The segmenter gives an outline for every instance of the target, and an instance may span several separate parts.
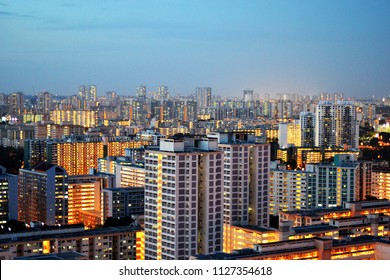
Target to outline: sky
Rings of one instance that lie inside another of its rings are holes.
[[[114,89],[119,95],[135,95],[137,85],[145,85],[148,91],[156,91],[159,85],[167,85],[172,96],[195,93],[195,87],[204,86],[211,87],[214,95],[242,97],[243,89],[250,89],[259,94],[297,93],[304,95],[317,95],[322,92],[343,93],[347,96],[361,98],[390,96],[390,0],[306,0],[283,1],[279,0],[218,0],[206,1],[178,0],[172,1],[132,0],[62,0],[23,0],[0,0],[0,92],[8,94],[15,91],[21,91],[29,95],[46,90],[54,94],[63,95],[76,94],[80,85],[97,85],[98,96]]]

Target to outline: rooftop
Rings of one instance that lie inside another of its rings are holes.
[[[16,260],[85,260],[89,258],[87,256],[77,252],[63,252],[65,253],[48,254],[44,254],[29,256],[19,257],[13,258]]]
[[[302,216],[317,216],[320,214],[336,212],[345,212],[350,211],[350,209],[342,207],[343,206],[337,206],[339,207],[325,208],[318,208],[311,210],[297,210],[287,211],[283,211],[283,213],[288,214],[298,214]]]
[[[293,228],[296,234],[299,234],[315,232],[327,232],[335,230],[337,230],[337,228],[333,226],[331,226],[327,224],[319,224],[321,225],[316,225],[297,227]]]
[[[42,162],[41,162],[35,165],[32,169],[36,171],[40,171],[44,172],[47,171],[55,166],[56,166],[56,165],[49,163],[45,161],[44,161]]]
[[[128,226],[116,227],[101,228],[89,230],[85,230],[78,228],[81,230],[67,231],[60,227],[55,227],[58,229],[51,230],[46,232],[44,231],[34,231],[36,235],[20,235],[16,234],[10,235],[0,235],[0,244],[6,244],[11,243],[16,241],[21,242],[27,242],[35,240],[52,239],[67,239],[71,238],[88,236],[105,235],[123,233],[134,232],[142,229],[141,227]]]
[[[271,228],[261,226],[245,225],[236,225],[235,227],[243,228],[246,229],[254,231],[265,232],[273,232],[277,230],[273,228]]]

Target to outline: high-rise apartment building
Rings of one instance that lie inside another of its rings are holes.
[[[113,102],[117,101],[118,97],[117,93],[114,91],[109,91],[107,92],[106,93],[106,98],[108,102]]]
[[[294,122],[288,123],[279,123],[278,142],[280,147],[286,148],[291,146],[295,146],[300,147],[302,138],[301,135],[301,127],[299,123],[300,122],[295,121]]]
[[[19,115],[23,112],[24,106],[24,94],[21,92],[15,92],[13,93],[12,93],[8,96],[7,101],[9,108],[9,113],[11,116],[15,116]]]
[[[386,199],[390,200],[390,168],[388,167],[377,167],[372,170],[372,183],[371,196],[373,196],[379,199]]]
[[[128,162],[118,162],[115,169],[116,181],[116,187],[126,188],[133,187],[144,187],[145,185],[145,166],[141,165],[132,164]]]
[[[170,97],[169,90],[168,92],[168,87],[164,85],[160,86],[159,85],[157,93],[155,95],[155,99],[160,100],[168,100]]]
[[[34,140],[39,139],[40,139],[44,140],[49,138],[54,139],[61,139],[64,137],[68,137],[72,135],[83,135],[85,130],[84,126],[78,125],[68,124],[64,123],[60,124],[54,124],[54,121],[40,121],[42,122],[38,122],[34,123],[34,136],[35,134]]]
[[[323,101],[340,101],[344,100],[344,94],[342,93],[320,93],[320,100]]]
[[[89,88],[89,95],[87,99],[88,100],[92,101],[96,101],[97,99],[97,89],[95,85],[90,85]]]
[[[339,147],[330,148],[320,147],[294,147],[292,157],[296,162],[298,168],[304,168],[306,164],[311,163],[315,163],[328,162],[332,160],[337,154],[343,154],[352,155],[357,158],[359,151],[355,149],[346,149]]]
[[[254,99],[254,95],[253,90],[244,90],[243,93],[243,101],[246,102],[252,102]]]
[[[95,141],[79,141],[75,140],[65,141],[52,141],[47,143],[47,158],[48,162],[59,165],[64,167],[67,171],[69,175],[76,175],[89,174],[91,168],[97,169],[98,165],[98,158],[104,157],[104,146],[102,141],[95,139]]]
[[[286,170],[274,168],[271,171],[269,189],[270,199],[269,203],[270,207],[270,214],[275,216],[279,215],[279,211],[301,210],[310,210],[317,207],[315,198],[316,198],[317,173],[313,172],[298,170]]]
[[[191,255],[201,252],[222,251],[223,207],[223,152],[218,151],[217,141],[208,139],[188,140],[161,139],[159,149],[147,149],[145,155],[145,259],[189,259]]]
[[[197,102],[188,100],[183,100],[179,101],[176,101],[174,105],[174,118],[180,120],[184,122],[195,121],[197,120]]]
[[[115,175],[115,187],[119,188],[138,187],[144,187],[145,183],[145,170],[143,162],[137,162],[133,161],[133,157],[127,156],[123,157],[113,156],[108,156],[107,158],[98,158],[98,171],[104,173],[112,174]],[[131,150],[134,151],[138,149],[126,149],[127,151]]]
[[[360,180],[358,189],[357,194],[357,200],[364,200],[371,196],[372,195],[373,181],[373,162],[369,161],[364,161],[360,160],[359,162],[358,160],[359,166],[359,178]]]
[[[145,125],[148,117],[147,115],[148,113],[147,103],[141,98],[135,100],[134,99],[130,105],[129,115],[129,119],[131,123],[131,124],[138,125]]]
[[[117,162],[126,161],[126,157],[108,156],[107,157],[98,159],[98,167],[97,171],[101,173],[111,174],[114,175],[115,173],[116,165],[119,163]]]
[[[137,89],[136,96],[138,100],[145,102],[146,100],[146,86],[142,85],[138,86]]]
[[[223,174],[224,194],[224,249],[232,247],[230,243],[231,226],[244,225],[269,226],[268,186],[269,182],[270,158],[270,145],[256,142],[257,138],[253,135],[242,133],[215,133],[207,135],[210,138],[217,138],[219,150],[223,152],[224,156]]]
[[[68,176],[68,224],[77,224],[82,223],[88,227],[92,227],[103,224],[103,212],[101,208],[101,190],[103,185],[102,181],[105,179],[99,176],[87,175]]]
[[[211,87],[198,87],[196,88],[196,92],[197,104],[198,108],[206,108],[211,106],[211,103],[212,91]]]
[[[143,215],[145,206],[144,203],[144,188],[132,187],[134,188],[111,188],[102,190],[103,200],[103,210],[104,220],[111,218],[109,217],[118,219],[121,218],[130,217],[133,215]]]
[[[56,124],[69,123],[73,125],[77,125],[89,128],[92,127],[96,127],[98,124],[98,114],[96,111],[92,110],[52,110],[50,113],[50,120],[54,122]]]
[[[335,102],[329,101],[320,101],[317,106],[315,121],[316,121],[316,133],[315,140],[316,146],[323,147],[338,147],[347,146],[350,148],[358,148],[359,144],[359,132],[356,114],[356,106],[354,102],[344,101],[339,101]]]
[[[17,220],[18,210],[18,176],[6,173],[6,169],[0,165],[0,224],[5,223],[10,220]]]
[[[36,108],[38,113],[47,114],[50,112],[52,100],[52,96],[49,92],[46,91],[40,92],[37,97],[37,108]]]
[[[79,87],[79,95],[80,99],[88,102],[91,101],[96,101],[97,97],[97,89],[95,85],[85,86],[87,85],[83,85]]]
[[[28,223],[32,221],[37,221],[51,225],[68,223],[68,175],[65,169],[57,165],[51,164],[46,162],[42,162],[30,169],[19,169],[18,188],[18,220]]]
[[[39,163],[47,160],[47,153],[46,140],[36,139],[28,139],[24,141],[24,168],[28,169],[38,164]]]
[[[216,134],[209,134],[208,137],[218,137],[218,147],[224,154],[224,221],[226,224],[239,225],[257,225],[268,226],[269,222],[268,211],[268,192],[270,161],[270,145],[256,142],[257,138],[253,135],[242,133],[220,133]]]
[[[315,114],[312,112],[302,112],[300,113],[300,117],[301,137],[301,146],[304,147],[314,147],[315,145]]]
[[[74,139],[70,138],[65,140],[55,140],[47,142],[47,158],[48,162],[62,166],[66,169],[69,175],[76,175],[89,174],[90,168],[98,169],[98,159],[107,156],[123,156],[126,148],[138,148],[146,144],[146,141],[135,141],[130,138],[123,137],[102,138],[98,137],[96,138],[81,138]]]
[[[317,207],[326,207],[324,208],[341,206],[343,201],[344,202],[354,201],[358,199],[360,177],[359,163],[355,162],[351,162],[341,162],[337,164],[330,164],[306,165],[306,170],[308,171],[317,173],[316,193],[316,198]]]
[[[278,215],[278,211],[311,210],[317,208],[324,208],[340,206],[345,202],[366,199],[366,194],[371,188],[372,165],[368,162],[364,161],[358,161],[354,158],[354,154],[336,154],[333,163],[307,164],[305,170],[287,170],[284,168],[271,168],[270,193],[270,210],[272,215]]]

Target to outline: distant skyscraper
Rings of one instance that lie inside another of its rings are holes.
[[[12,116],[20,115],[23,111],[24,107],[24,94],[21,92],[14,92],[8,96],[8,100],[9,112]]]
[[[40,113],[45,114],[49,114],[51,107],[51,101],[52,97],[50,93],[46,91],[39,93],[37,99],[37,111]]]
[[[97,99],[97,89],[95,85],[90,85],[89,88],[89,96],[88,100],[91,101],[96,101]]]
[[[206,108],[211,106],[211,102],[212,92],[211,87],[197,87],[196,90],[196,95],[198,104],[198,108]]]
[[[7,95],[3,93],[0,93],[0,105],[5,105],[7,103],[7,99],[8,99]]]
[[[145,101],[146,99],[146,87],[142,85],[141,85],[137,87],[137,91],[136,95],[137,99],[141,101]]]
[[[320,96],[320,100],[325,101],[340,101],[344,100],[344,96],[343,93],[321,93]]]
[[[106,92],[107,100],[108,102],[115,101],[117,98],[117,93],[114,91],[108,91],[110,92]]]
[[[170,93],[169,95],[168,87],[164,85],[158,87],[158,91],[156,95],[156,98],[154,99],[162,100],[166,100],[170,98]]]
[[[83,85],[79,87],[79,95],[80,99],[87,102],[92,101],[96,101],[97,95],[97,90],[95,85],[93,85],[87,86]]]
[[[79,91],[78,93],[79,97],[81,100],[85,100],[87,99],[88,91],[88,87],[84,85],[83,85],[79,87]]]
[[[146,125],[147,121],[147,105],[145,101],[144,97],[140,97],[138,100],[138,98],[132,101],[131,105],[130,106],[129,119],[131,123],[131,124],[138,125]]]
[[[254,97],[253,90],[244,90],[243,93],[243,98],[244,102],[250,102],[254,100]]]
[[[314,147],[315,143],[315,114],[312,112],[301,112],[300,115],[301,138],[301,145],[304,147]]]
[[[340,147],[346,145],[352,148],[358,148],[359,132],[356,114],[356,106],[354,102],[342,101],[333,102],[331,101],[320,101],[317,106],[316,115],[316,135],[315,140],[316,146],[325,147],[334,147],[332,146]]]
[[[180,101],[176,101],[174,107],[174,118],[178,120],[185,121],[183,122],[193,121],[197,120],[197,113],[196,115],[197,107],[197,102],[193,101],[186,100],[182,100]]]

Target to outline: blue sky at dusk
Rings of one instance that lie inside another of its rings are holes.
[[[321,92],[339,92],[355,97],[386,96],[390,94],[390,1],[357,0],[323,1],[228,1],[152,1],[104,0],[76,1],[42,1],[0,0],[0,91],[7,94],[18,90],[30,95],[45,90],[55,94],[66,95],[76,94],[80,84],[96,84],[99,96],[110,90],[114,90],[121,95],[134,95],[137,85],[146,85],[148,91],[155,91],[159,85],[167,85],[172,95],[193,93],[196,86],[211,86],[215,95],[225,96],[242,96],[243,89],[252,89],[258,94],[296,93],[315,96]]]

